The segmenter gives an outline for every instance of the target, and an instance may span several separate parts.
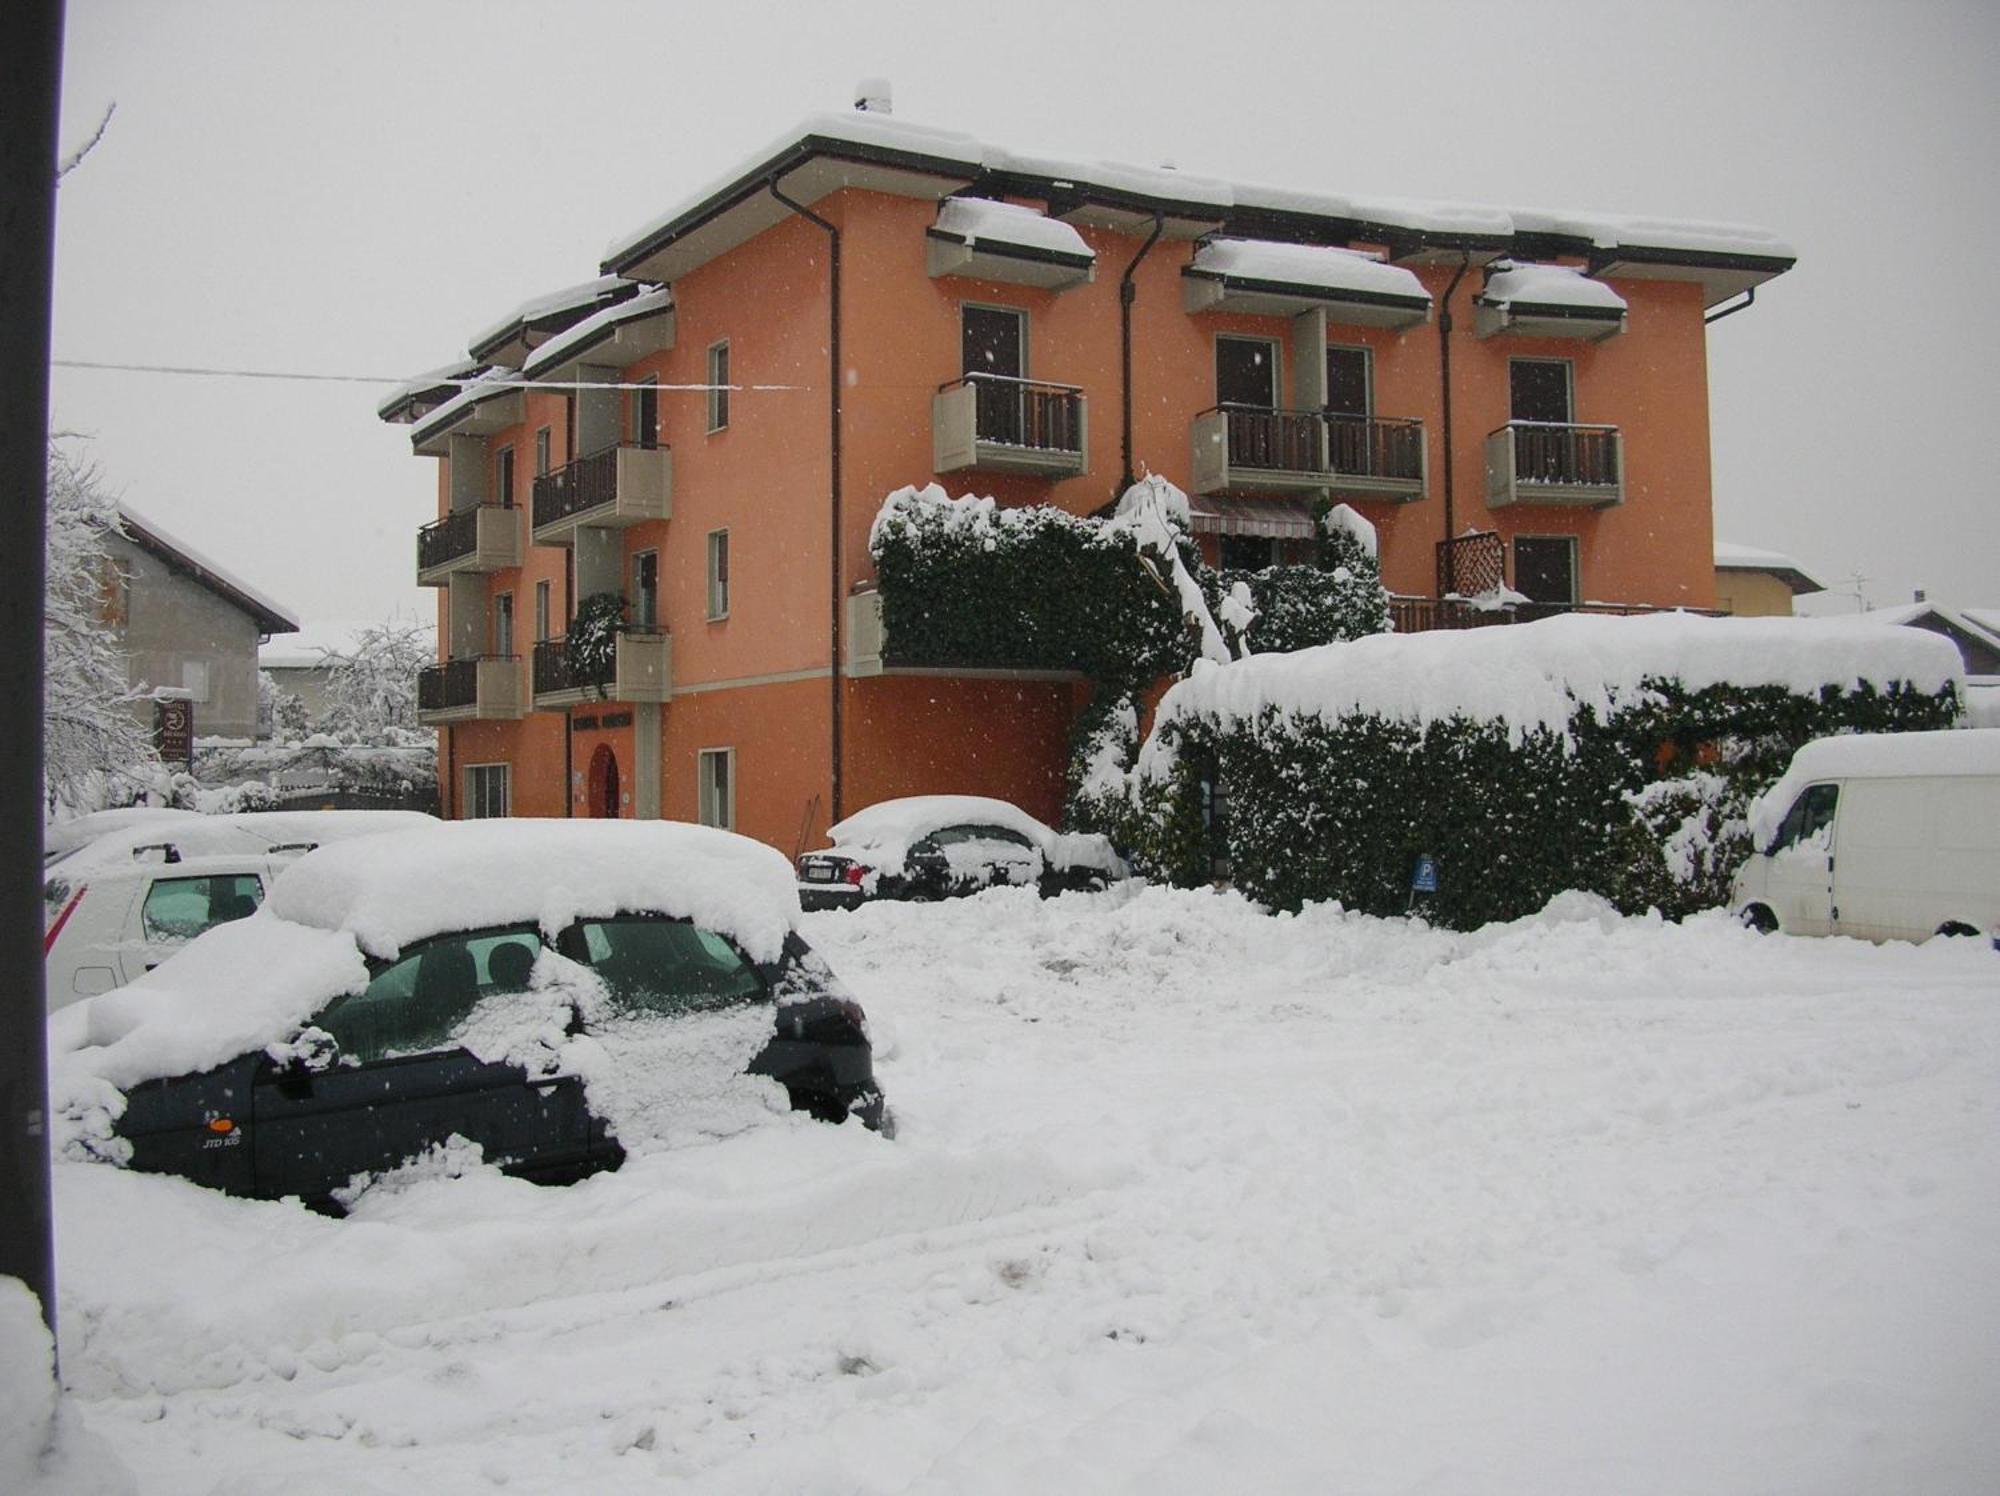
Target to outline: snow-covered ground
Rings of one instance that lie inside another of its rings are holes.
[[[2000,956],[1971,939],[1894,947],[1755,936],[1716,916],[1678,927],[1618,918],[1580,897],[1520,923],[1462,935],[1320,910],[1273,920],[1233,896],[1137,888],[1047,902],[1008,888],[958,902],[810,916],[805,929],[870,1009],[899,1139],[784,1118],[560,1191],[439,1167],[371,1191],[346,1223],[90,1165],[56,1167],[63,1362],[75,1416],[122,1455],[145,1492],[356,1492],[1161,1493],[1993,1493],[2000,1474]]]

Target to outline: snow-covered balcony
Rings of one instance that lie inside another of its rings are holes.
[[[621,528],[671,517],[672,483],[671,453],[668,448],[621,444],[587,455],[534,480],[532,504],[533,543],[556,546],[574,546],[579,527]]]
[[[972,374],[941,387],[933,401],[934,470],[938,474],[969,469],[1061,476],[1081,475],[1085,470],[1087,449],[1087,404],[1080,387],[996,375]]]
[[[1475,302],[1474,334],[1481,339],[1507,333],[1521,336],[1601,341],[1624,332],[1628,304],[1612,286],[1589,278],[1579,269],[1557,265],[1499,262]]]
[[[523,559],[521,512],[513,507],[490,503],[481,503],[457,509],[420,529],[417,536],[417,582],[423,586],[444,586],[455,573],[486,573],[521,566]]]
[[[537,710],[559,710],[586,700],[612,700],[631,703],[667,702],[672,694],[671,634],[665,630],[623,626],[616,632],[609,659],[590,663],[577,659],[566,636],[539,641],[534,646],[532,670],[533,707]]]
[[[1404,328],[1428,321],[1432,303],[1428,291],[1409,269],[1384,263],[1370,255],[1341,248],[1235,239],[1215,239],[1202,246],[1182,273],[1185,310],[1191,313],[1210,311],[1288,317],[1321,310],[1329,321],[1350,325]]]
[[[1075,228],[1030,208],[1003,202],[969,198],[947,198],[941,205],[936,225],[926,231],[927,270],[931,277],[954,276],[1025,285],[1060,291],[1094,279],[1095,253]]]
[[[1193,492],[1204,495],[1222,492],[1322,492],[1332,495],[1409,502],[1423,497],[1427,487],[1427,449],[1421,421],[1339,415],[1317,410],[1282,410],[1222,404],[1196,416],[1193,427]]]
[[[1513,421],[1490,434],[1486,441],[1487,499],[1489,509],[1526,505],[1602,508],[1621,503],[1624,496],[1622,443],[1618,427]]]
[[[522,690],[522,661],[516,655],[455,658],[422,668],[418,678],[418,720],[422,725],[433,726],[472,720],[515,720],[528,714]]]

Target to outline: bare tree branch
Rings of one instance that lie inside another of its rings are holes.
[[[103,137],[116,107],[115,100],[108,104],[92,135],[80,148],[62,160],[57,168],[56,176],[58,183],[80,164],[89,153],[96,147]]]

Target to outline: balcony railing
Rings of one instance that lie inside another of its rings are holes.
[[[454,572],[491,572],[521,565],[522,561],[518,512],[509,506],[483,503],[455,510],[420,529],[417,538],[417,566],[419,585],[444,585]]]
[[[969,468],[1073,476],[1085,471],[1087,448],[1087,405],[1079,387],[976,373],[941,386],[934,400],[934,470],[941,473]]]
[[[1427,486],[1427,449],[1421,421],[1357,416],[1314,410],[1290,410],[1223,403],[1197,416],[1193,428],[1195,491],[1205,494],[1231,489],[1258,491],[1316,490],[1333,494],[1408,502],[1423,497]]]
[[[1510,606],[1482,606],[1460,598],[1432,598],[1391,594],[1388,604],[1394,633],[1463,629],[1528,622],[1562,613],[1579,613],[1603,616],[1638,616],[1666,612],[1683,612],[1705,616],[1723,616],[1713,609],[1672,609],[1640,604],[1519,602]]]
[[[671,637],[664,629],[621,626],[614,638],[613,649],[598,661],[578,661],[566,635],[535,642],[532,658],[532,690],[536,708],[560,707],[591,697],[638,702],[664,702],[671,694]]]
[[[455,658],[421,668],[417,684],[419,722],[430,724],[473,719],[512,719],[523,715],[519,689],[520,659],[512,654]]]
[[[1490,509],[1520,504],[1604,507],[1623,502],[1623,453],[1619,429],[1611,426],[1514,421],[1490,434],[1487,440],[1488,502]]]
[[[554,471],[534,478],[532,498],[532,523],[537,544],[573,544],[575,528],[583,524],[616,528],[671,517],[671,454],[668,448],[619,445],[579,458]]]

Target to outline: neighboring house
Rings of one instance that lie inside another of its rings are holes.
[[[183,693],[192,701],[194,732],[202,736],[249,740],[258,728],[258,651],[262,638],[298,629],[298,621],[279,605],[121,503],[118,529],[106,537],[108,568],[105,609],[128,660],[129,679],[135,690]],[[139,702],[133,710],[149,729],[155,717],[151,702]]]
[[[1080,683],[1017,672],[899,668],[881,639],[867,537],[885,495],[912,482],[1090,514],[1147,471],[1187,490],[1202,550],[1216,564],[1260,566],[1307,560],[1316,499],[1349,502],[1374,523],[1402,627],[1445,621],[1455,597],[1510,586],[1541,608],[1715,606],[1705,317],[1792,266],[1791,250],[1760,230],[1345,197],[1216,181],[1172,171],[1031,158],[873,110],[815,118],[611,249],[594,281],[532,301],[472,340],[467,359],[398,390],[379,410],[439,464],[438,518],[417,534],[417,581],[440,588],[441,662],[421,679],[421,717],[438,727],[445,814],[657,815],[729,825],[789,851],[846,813],[897,794],[986,792],[1055,820]],[[600,659],[568,637],[591,638],[601,593],[622,600],[624,626]]]
[[[1825,591],[1824,586],[1805,572],[1795,560],[1783,554],[1716,541],[1714,551],[1716,606],[1721,612],[1738,616],[1792,616],[1796,596]]]
[[[1943,635],[1957,647],[1964,663],[1968,692],[1967,715],[1973,726],[2000,727],[2000,609],[1954,609],[1925,601],[1868,611],[1856,616],[1855,622],[1865,625],[1916,627]]]
[[[297,632],[267,640],[258,651],[259,668],[280,687],[299,698],[314,729],[319,726],[326,706],[326,694],[331,672],[328,661],[335,657],[353,655],[366,631],[383,627],[381,619],[356,621],[321,621],[304,624]]]

